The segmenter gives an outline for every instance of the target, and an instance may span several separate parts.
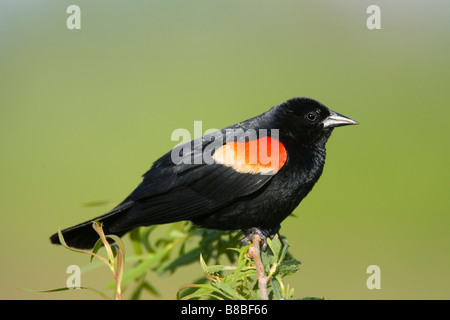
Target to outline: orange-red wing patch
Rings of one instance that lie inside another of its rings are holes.
[[[283,144],[279,141],[270,137],[264,137],[259,139],[247,142],[229,142],[216,150],[212,157],[218,163],[231,167],[237,171],[242,173],[263,174],[274,174],[280,170],[285,163],[287,158],[286,150]]]

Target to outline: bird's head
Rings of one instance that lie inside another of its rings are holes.
[[[301,145],[323,147],[335,127],[358,124],[358,122],[329,109],[321,103],[311,98],[300,97],[293,98],[275,107],[271,110],[280,131],[280,138],[284,137],[291,140],[292,139]]]

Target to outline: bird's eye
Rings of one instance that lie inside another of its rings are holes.
[[[311,112],[307,114],[306,117],[309,121],[314,121],[316,118],[316,114],[312,112]]]

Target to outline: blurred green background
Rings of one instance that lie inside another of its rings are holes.
[[[245,1],[32,1],[2,0],[0,4],[0,194],[1,228],[0,299],[97,299],[95,294],[84,291],[43,294],[27,292],[18,288],[48,289],[65,286],[67,265],[88,265],[88,257],[50,245],[48,237],[60,227],[66,227],[106,212],[128,195],[141,180],[141,176],[157,158],[176,144],[169,138],[175,128],[193,129],[193,120],[203,120],[203,129],[221,128],[264,112],[270,107],[294,96],[311,96],[331,108],[360,122],[358,127],[337,128],[328,144],[328,156],[323,176],[312,192],[282,226],[281,232],[290,241],[292,254],[303,263],[299,273],[288,278],[296,297],[315,296],[330,299],[450,299],[449,147],[450,5],[448,1]],[[173,299],[179,286],[196,279],[202,272],[196,264],[170,277],[153,276],[152,283],[161,290],[163,299]],[[82,285],[101,289],[112,278],[105,267],[82,274]],[[66,9],[72,3],[81,7],[81,30],[68,30]],[[372,3],[381,7],[381,30],[368,30],[366,9]],[[381,290],[368,290],[366,268],[374,264],[381,268]],[[95,207],[86,207],[82,204],[96,201],[107,202]]]

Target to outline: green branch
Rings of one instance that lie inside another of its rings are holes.
[[[91,264],[91,269],[105,263],[112,273],[114,280],[106,286],[114,291],[115,299],[123,299],[123,287],[130,291],[130,299],[140,299],[144,292],[158,296],[159,292],[151,282],[150,270],[162,276],[168,276],[184,266],[196,263],[202,268],[204,276],[190,283],[183,284],[176,293],[176,298],[185,300],[194,299],[219,299],[242,300],[271,299],[292,299],[295,291],[285,281],[286,277],[298,272],[300,263],[288,253],[289,245],[286,239],[280,240],[277,235],[274,239],[267,239],[268,249],[262,253],[259,248],[260,239],[254,238],[252,246],[242,246],[240,241],[243,235],[239,232],[210,230],[198,228],[188,222],[180,222],[164,226],[165,230],[161,227],[154,226],[137,228],[129,234],[135,255],[126,256],[128,263],[125,269],[125,251],[122,241],[114,235],[105,235],[100,224],[94,222],[93,227],[99,235],[99,239],[92,251],[75,249],[68,246],[59,232],[62,245],[70,250],[91,255],[91,260],[96,258],[101,264]],[[106,257],[99,255],[98,251],[103,245],[106,250]],[[45,291],[53,292],[65,290],[64,288]]]

